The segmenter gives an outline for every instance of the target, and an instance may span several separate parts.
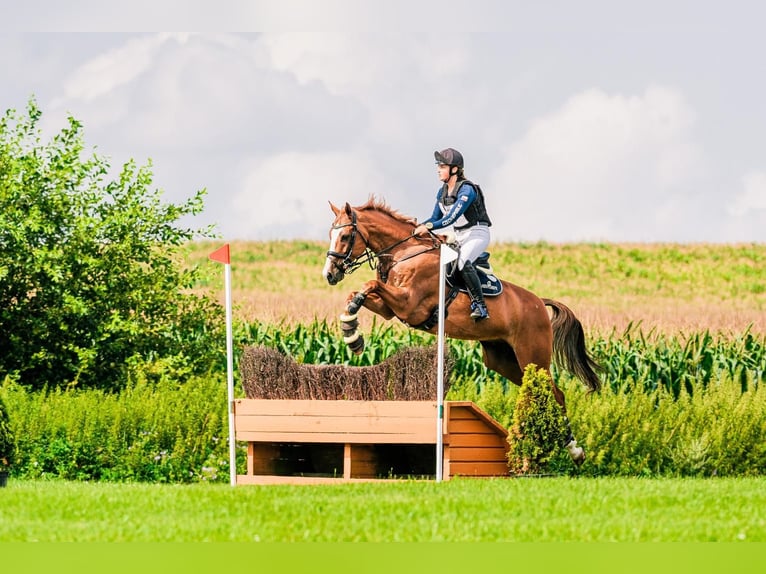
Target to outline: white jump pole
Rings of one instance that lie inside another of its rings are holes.
[[[438,323],[438,333],[437,338],[438,342],[437,361],[437,410],[436,433],[436,482],[441,482],[443,478],[443,443],[444,421],[444,348],[445,292],[445,270],[447,264],[458,258],[456,251],[443,243],[440,249]]]
[[[230,479],[231,486],[236,486],[236,452],[234,418],[234,395],[233,372],[233,343],[232,318],[231,275],[230,254],[229,243],[209,255],[209,259],[225,264],[225,293],[226,327],[227,371],[229,451]]]

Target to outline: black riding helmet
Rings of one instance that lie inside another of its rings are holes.
[[[438,164],[443,164],[456,167],[461,169],[464,168],[464,162],[462,154],[458,151],[452,148],[447,148],[440,151],[435,151],[434,154],[435,159]]]

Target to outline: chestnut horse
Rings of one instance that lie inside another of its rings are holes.
[[[346,314],[341,315],[344,338],[354,352],[360,353],[365,345],[357,331],[356,313],[362,305],[387,320],[396,317],[408,325],[435,333],[438,326],[435,320],[438,307],[440,248],[445,236],[412,236],[416,223],[391,209],[384,203],[371,198],[365,205],[353,208],[347,202],[342,209],[330,203],[335,216],[330,232],[330,244],[322,275],[333,286],[361,265],[377,261],[377,277],[348,295]],[[582,325],[569,308],[558,301],[541,298],[521,287],[502,280],[503,290],[499,295],[485,298],[490,318],[477,322],[470,317],[470,298],[462,292],[451,301],[444,325],[445,335],[452,338],[479,341],[483,349],[483,362],[487,367],[520,386],[525,367],[532,363],[549,372],[552,358],[580,379],[591,392],[600,389],[598,366],[587,353]],[[579,464],[584,460],[584,452],[567,428],[566,446],[573,460]],[[556,400],[566,412],[564,396],[551,377],[552,389]],[[552,317],[545,306],[552,308]]]

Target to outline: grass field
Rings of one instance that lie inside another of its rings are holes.
[[[222,485],[167,485],[13,481],[0,492],[0,541],[62,542],[66,541],[281,542],[499,542],[639,542],[766,541],[766,478],[716,479],[600,479],[528,478],[487,480],[455,480],[443,483],[410,481],[309,486],[237,487]]]
[[[561,300],[574,310],[588,332],[622,332],[630,323],[642,325],[643,330],[670,333],[705,330],[727,332],[741,332],[751,324],[754,333],[766,333],[766,244],[721,245],[709,244],[519,244],[499,243],[490,245],[492,267],[498,276],[533,291],[540,296]],[[329,286],[320,275],[328,245],[321,242],[295,241],[269,242],[235,242],[231,243],[233,300],[236,315],[244,319],[268,322],[310,322],[316,318],[335,321],[342,310],[347,294],[375,275],[366,265],[336,286]],[[201,242],[190,244],[184,255],[186,263],[203,265],[206,276],[198,287],[223,300],[223,281],[219,265],[207,262],[207,255],[222,243]],[[359,317],[364,328],[368,325],[372,314],[362,312]]]
[[[553,477],[497,480],[456,480],[441,484],[430,482],[401,482],[302,487],[289,486],[245,487],[200,483],[187,485],[11,480],[7,489],[0,489],[0,541],[191,542],[396,542],[704,542],[766,542],[766,477],[692,479],[588,478]],[[490,247],[495,274],[544,296],[561,300],[573,308],[588,334],[622,332],[629,325],[639,325],[642,333],[683,333],[692,337],[704,330],[736,335],[745,331],[766,334],[766,245],[608,245],[497,244]],[[236,242],[231,244],[234,310],[238,320],[295,325],[325,320],[335,324],[347,294],[374,275],[366,267],[333,288],[319,277],[327,245],[321,242],[288,242]],[[207,255],[224,242],[192,243],[182,255],[188,265],[200,264],[204,275],[195,289],[223,300],[222,267],[207,260]],[[361,313],[361,328],[368,330],[374,315]],[[392,328],[406,330],[397,322],[391,322]]]

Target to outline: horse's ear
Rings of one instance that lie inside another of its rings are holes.
[[[352,208],[348,202],[346,202],[344,208],[345,211],[348,216],[351,217],[352,213]]]
[[[328,201],[329,204],[334,214],[335,215],[337,216],[340,211],[340,209],[334,205],[331,201]]]

